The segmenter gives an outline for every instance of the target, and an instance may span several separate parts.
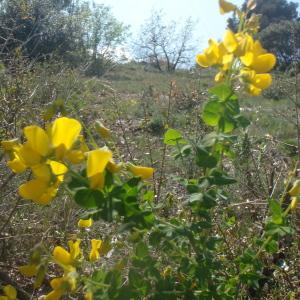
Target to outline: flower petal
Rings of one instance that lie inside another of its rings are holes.
[[[228,52],[232,53],[237,49],[238,45],[238,43],[233,32],[230,30],[226,30],[224,37],[223,43],[225,47]]]
[[[51,128],[51,134],[50,132],[52,145],[55,149],[56,148],[62,145],[65,150],[70,150],[75,142],[78,138],[82,127],[80,123],[77,120],[65,117],[63,117],[55,120]]]
[[[112,152],[108,149],[104,147],[103,148],[95,150],[88,152],[87,167],[87,176],[90,177],[103,172],[105,168],[108,163],[112,158]]]
[[[32,168],[33,173],[37,179],[40,179],[46,182],[49,182],[51,179],[51,174],[50,167],[46,164],[39,164],[33,167]]]
[[[133,173],[135,176],[140,177],[143,179],[148,179],[152,177],[154,172],[154,170],[153,168],[140,166],[130,165],[129,167],[129,171]]]
[[[44,180],[38,179],[34,179],[22,184],[19,188],[19,193],[22,198],[31,200],[36,201],[46,192],[48,188],[48,184]]]
[[[78,227],[83,228],[87,228],[92,226],[93,222],[94,221],[90,218],[88,219],[80,219],[78,222]]]
[[[52,173],[56,176],[57,176],[58,181],[61,182],[64,180],[64,175],[68,172],[68,168],[63,164],[59,162],[53,160],[49,160],[48,162],[51,168]]]
[[[70,252],[71,258],[74,260],[80,256],[81,256],[81,252],[80,245],[81,241],[82,240],[78,239],[75,241],[71,241],[73,240],[68,241],[68,244]]]
[[[7,285],[3,287],[3,290],[6,296],[8,296],[9,299],[12,300],[17,298],[17,292],[15,288],[11,285]]]
[[[27,139],[27,144],[28,142],[29,147],[42,156],[46,156],[50,151],[50,143],[49,138],[46,132],[41,128],[35,125],[31,125],[33,126],[28,126],[24,128],[24,134]]]
[[[91,241],[91,250],[89,256],[90,261],[95,261],[99,259],[100,257],[99,248],[101,247],[102,241],[103,240],[99,240],[93,239]]]
[[[198,54],[196,57],[196,62],[202,67],[206,68],[210,66],[211,65],[209,61],[207,56],[204,54]]]
[[[254,61],[251,65],[251,69],[252,68],[258,73],[266,73],[273,69],[276,63],[276,56],[270,53],[266,53],[268,54],[263,54],[256,57],[255,57]]]
[[[31,148],[28,143],[26,143],[19,148],[17,153],[22,161],[26,166],[33,166],[39,164],[41,160],[41,155]]]
[[[224,0],[219,0],[219,5],[220,13],[223,14],[233,11],[235,11],[237,7],[233,4]]]
[[[53,256],[57,262],[63,265],[69,265],[73,264],[73,260],[70,253],[66,250],[60,246],[56,246],[53,251]]]
[[[259,88],[261,89],[265,89],[269,87],[270,86],[272,82],[272,78],[270,74],[257,74],[254,79],[254,85]]]

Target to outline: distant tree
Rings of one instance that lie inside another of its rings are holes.
[[[285,70],[291,66],[293,62],[299,61],[300,55],[300,21],[289,21],[285,20],[277,23],[272,23],[267,27],[263,30],[259,34],[264,46],[270,51],[276,54],[278,62],[278,65],[281,70]]]
[[[62,55],[75,49],[77,44],[78,38],[82,32],[79,28],[80,25],[78,21],[80,11],[77,10],[72,16],[66,11],[72,4],[72,0],[2,0],[0,7],[0,45],[5,53],[12,53],[16,48],[29,58],[42,58],[51,54],[56,53]]]
[[[116,47],[125,39],[127,28],[114,17],[109,7],[88,1],[74,0],[0,0],[0,57],[5,63],[5,57],[8,58],[17,52],[32,60],[44,60],[54,56],[69,63],[73,66],[85,65],[87,73],[95,75],[101,75],[111,64]]]
[[[194,23],[189,17],[183,24],[178,24],[178,22],[172,21],[168,23],[165,23],[165,19],[162,11],[153,11],[149,19],[148,18],[141,27],[140,33],[134,44],[135,51],[137,58],[146,62],[152,65],[160,71],[166,71],[171,72],[175,70],[178,66],[183,65],[189,61],[190,61],[190,55],[194,49],[192,42]]]
[[[87,72],[91,75],[102,75],[104,71],[108,69],[112,64],[114,60],[116,48],[123,43],[126,37],[127,37],[128,27],[123,25],[123,23],[119,22],[112,14],[110,8],[102,4],[97,4],[93,3],[90,9],[90,15],[87,24],[87,45],[92,54]]]
[[[298,19],[298,3],[293,2],[289,2],[286,0],[256,0],[256,5],[255,9],[250,12],[252,13],[261,15],[260,26],[260,31],[264,30],[267,27],[272,23],[275,23],[286,20],[290,21]],[[236,31],[237,18],[233,17],[228,19],[228,27]],[[245,12],[248,0],[245,0],[242,6],[242,10]]]

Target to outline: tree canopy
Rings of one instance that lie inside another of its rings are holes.
[[[113,16],[109,7],[103,5],[75,0],[2,0],[0,3],[0,59],[4,60],[12,55],[17,51],[29,59],[44,60],[54,56],[67,61],[72,64],[84,63],[88,65],[87,69],[91,70],[90,66],[101,60],[110,62],[113,51],[124,39],[127,28]],[[103,72],[98,70],[97,74]],[[104,67],[103,63],[100,67]]]

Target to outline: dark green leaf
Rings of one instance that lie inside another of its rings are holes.
[[[208,178],[211,184],[220,185],[227,185],[236,183],[236,180],[233,178],[229,176],[225,173],[221,171],[214,169],[210,171],[210,173]]]
[[[212,168],[216,166],[218,162],[216,158],[209,153],[205,148],[201,146],[197,146],[196,149],[196,162],[199,167],[208,168]]]
[[[75,202],[82,207],[87,208],[93,208],[100,207],[104,200],[104,196],[102,192],[98,190],[90,189],[80,189],[75,193],[74,198]]]

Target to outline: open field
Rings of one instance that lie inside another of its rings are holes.
[[[50,103],[58,99],[62,102],[68,116],[79,118],[86,128],[93,128],[95,120],[101,120],[112,132],[113,138],[107,144],[117,155],[116,159],[155,167],[154,185],[149,185],[149,189],[159,190],[157,211],[167,218],[175,216],[184,217],[184,202],[187,195],[180,182],[179,178],[193,178],[199,173],[190,157],[174,160],[174,149],[164,146],[163,135],[167,128],[173,128],[180,131],[187,140],[199,141],[209,130],[199,116],[204,103],[206,102],[213,72],[199,70],[183,71],[167,74],[144,70],[144,66],[133,63],[119,66],[101,79],[84,77],[69,69],[52,73],[42,65],[37,72],[22,74],[14,78],[5,78],[5,97],[10,97],[10,106],[5,108],[4,116],[13,118],[4,120],[1,137],[6,139],[20,134],[23,125],[34,123],[42,124],[41,116]],[[279,100],[262,97],[251,98],[245,95],[240,96],[241,110],[252,122],[249,128],[241,133],[234,147],[233,162],[224,162],[224,168],[239,178],[239,182],[226,191],[231,195],[215,212],[216,234],[228,237],[227,241],[231,250],[237,254],[243,252],[249,242],[261,228],[267,213],[267,199],[271,188],[273,196],[280,195],[282,188],[282,180],[287,174],[296,158],[297,135],[293,104],[288,95],[283,93]],[[130,252],[131,246],[118,231],[117,223],[110,225],[101,221],[96,222],[92,229],[85,233],[76,226],[81,210],[66,193],[61,193],[48,207],[41,207],[31,202],[20,199],[16,192],[19,183],[29,175],[15,176],[7,170],[3,158],[1,162],[0,243],[0,274],[5,272],[24,290],[35,297],[48,291],[49,285],[33,292],[30,281],[19,276],[17,271],[18,266],[26,263],[29,251],[33,245],[41,243],[47,247],[56,244],[62,244],[71,237],[82,238],[85,246],[89,238],[98,237],[109,240],[113,239],[114,250],[112,258],[103,258],[99,264],[103,268],[108,267]],[[293,286],[299,283],[299,244],[295,242],[286,252],[284,261],[288,266],[289,277],[279,272],[267,288],[264,299],[283,299],[281,295],[286,295],[290,287],[287,278],[294,278]],[[92,129],[91,133],[100,146],[103,142]],[[46,283],[57,273],[52,266]],[[271,87],[273,97],[278,94],[278,87]],[[298,222],[299,218],[294,216],[292,222]],[[299,232],[294,236],[295,240],[299,239]],[[218,225],[225,226],[222,231]],[[293,78],[285,78],[293,82]]]

